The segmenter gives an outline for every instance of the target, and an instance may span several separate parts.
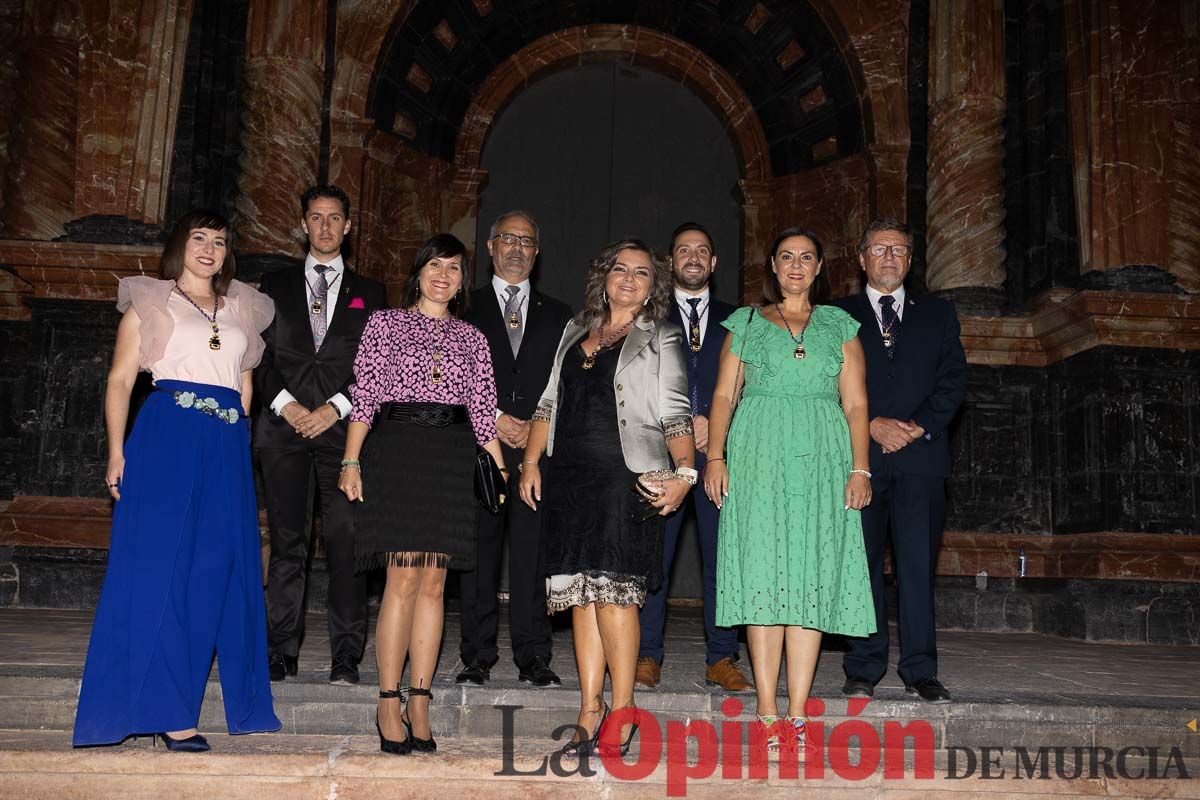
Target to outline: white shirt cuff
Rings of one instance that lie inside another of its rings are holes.
[[[500,416],[504,413],[499,408],[495,408],[495,419],[498,420]]]
[[[294,397],[288,390],[284,389],[273,400],[270,405],[270,409],[275,415],[279,416],[288,403],[296,401]]]
[[[329,398],[328,402],[332,404],[338,412],[340,419],[346,419],[350,414],[352,410],[352,405],[348,399],[342,393],[338,393]]]

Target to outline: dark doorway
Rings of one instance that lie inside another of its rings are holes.
[[[741,209],[736,192],[739,170],[736,154],[722,122],[689,88],[649,70],[611,62],[585,64],[542,78],[518,95],[497,119],[484,145],[481,162],[489,177],[480,198],[476,285],[491,278],[485,243],[494,215],[515,208],[529,209],[541,227],[541,251],[535,281],[539,289],[577,308],[582,301],[587,264],[607,242],[630,236],[641,237],[665,251],[671,230],[682,221],[697,221],[712,230],[719,259],[715,282],[716,297],[736,304],[740,285]]]

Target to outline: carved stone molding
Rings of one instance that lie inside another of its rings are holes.
[[[1005,278],[1003,137],[1005,110],[1004,33],[1003,0],[965,4],[949,0],[936,0],[931,5],[931,44],[928,195],[927,226],[926,286],[933,291],[967,288],[1001,288]]]

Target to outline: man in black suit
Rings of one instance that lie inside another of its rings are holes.
[[[272,682],[295,674],[305,618],[304,599],[310,536],[308,524],[314,477],[321,515],[329,581],[327,604],[331,659],[330,683],[347,685],[359,683],[358,664],[365,648],[367,620],[365,578],[355,574],[351,505],[336,488],[351,406],[348,391],[359,340],[370,313],[387,305],[384,285],[346,268],[341,255],[342,241],[350,229],[348,197],[338,186],[314,186],[301,196],[302,225],[310,244],[304,266],[265,274],[260,289],[275,301],[275,320],[265,333],[266,351],[255,376],[256,393],[270,410],[256,416],[255,445],[262,466],[271,540],[267,593],[269,665]]]
[[[930,296],[915,298],[905,292],[904,281],[911,263],[912,238],[907,226],[893,219],[877,219],[867,228],[859,242],[859,259],[867,279],[865,292],[836,302],[860,322],[859,335],[866,358],[871,442],[870,463],[873,499],[862,511],[862,522],[875,606],[877,633],[864,639],[853,639],[842,664],[847,678],[842,692],[849,697],[869,698],[887,669],[889,637],[883,582],[885,540],[890,523],[899,607],[900,660],[897,669],[908,693],[931,703],[949,703],[950,695],[938,679],[933,594],[934,572],[944,524],[945,480],[949,472],[948,427],[964,397],[967,373],[958,320],[952,303]]]
[[[708,415],[714,392],[720,354],[726,333],[721,324],[736,308],[711,297],[710,278],[718,262],[710,233],[699,224],[688,222],[676,228],[671,239],[670,260],[674,278],[674,303],[669,320],[683,329],[689,346],[686,352],[690,394],[696,443],[696,470],[703,471],[708,434]],[[702,482],[698,482],[691,493],[702,557],[703,609],[706,638],[706,683],[739,693],[752,687],[736,663],[739,649],[737,630],[715,626],[718,510],[705,493]],[[684,513],[672,514],[665,524],[663,586],[648,595],[640,612],[641,642],[635,681],[639,687],[654,688],[660,680],[664,649],[663,638],[669,577]]]
[[[507,465],[521,464],[533,412],[548,380],[559,341],[572,312],[568,306],[531,288],[530,276],[538,253],[538,227],[529,212],[512,211],[499,216],[492,225],[486,245],[493,265],[493,280],[473,292],[467,319],[487,336],[492,357],[498,400],[496,425]],[[507,502],[498,516],[480,513],[477,530],[477,567],[461,575],[462,629],[460,652],[464,667],[455,680],[460,684],[484,685],[498,657],[498,593],[503,536],[509,537],[509,603],[511,643],[520,681],[539,687],[561,686],[560,678],[550,669],[552,631],[546,608],[544,579],[538,573],[540,516],[522,502]],[[513,469],[509,497],[516,498],[519,472]]]

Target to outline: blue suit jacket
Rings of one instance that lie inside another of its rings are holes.
[[[707,325],[699,356],[693,369],[689,339],[689,325],[672,293],[672,309],[667,319],[681,327],[684,334],[684,354],[688,369],[689,393],[695,388],[697,395],[698,404],[697,415],[708,416],[714,394],[721,349],[728,333],[720,324],[737,308],[717,300],[710,295],[710,301],[707,313]]]
[[[886,455],[873,439],[870,445],[870,463],[872,472],[882,471],[885,466],[893,471],[910,474],[944,476],[949,474],[950,465],[947,429],[963,400],[967,377],[965,354],[961,343],[959,322],[953,304],[936,297],[907,295],[893,359],[888,358],[874,311],[866,293],[837,300],[834,304],[851,314],[860,324],[859,337],[865,354],[869,411],[869,418],[886,417],[914,421],[925,429],[926,437],[912,443],[897,453]]]

